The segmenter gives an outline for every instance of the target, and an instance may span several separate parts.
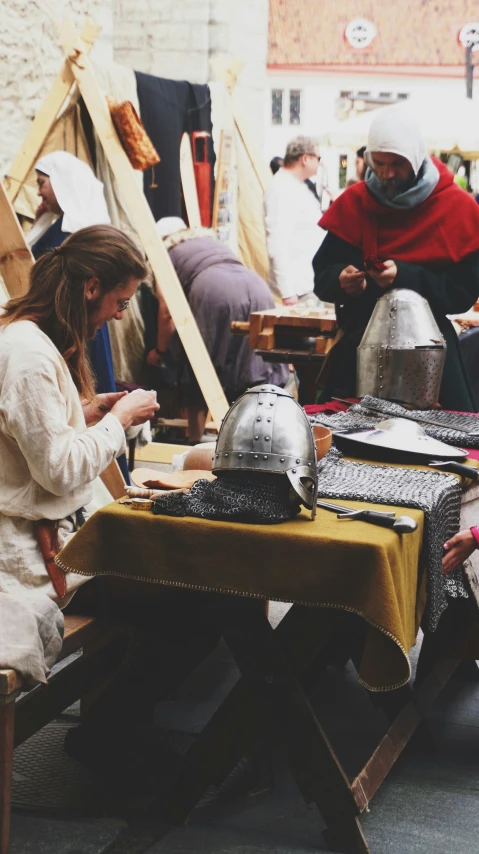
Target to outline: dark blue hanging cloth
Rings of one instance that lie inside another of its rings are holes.
[[[161,159],[158,165],[144,173],[144,192],[156,221],[165,216],[179,216],[185,218],[184,204],[182,200],[179,151],[183,133],[197,130],[212,133],[210,89],[207,85],[165,79],[135,71],[141,118],[145,129]],[[214,165],[215,157],[211,138],[209,143],[208,160]],[[213,176],[211,199],[214,197]]]

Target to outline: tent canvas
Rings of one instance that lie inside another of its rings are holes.
[[[138,173],[134,172],[117,138],[95,73],[87,57],[99,31],[91,21],[87,21],[80,38],[67,20],[57,29],[66,55],[65,62],[42,107],[32,124],[24,144],[11,166],[4,186],[18,213],[31,216],[34,205],[34,164],[39,154],[59,148],[65,148],[88,162],[89,153],[77,112],[78,92],[82,95],[92,119],[93,125],[102,143],[106,157],[121,189],[122,202],[132,226],[139,235],[149,258],[153,260],[149,247],[153,245],[165,297],[213,418],[218,426],[228,406],[227,402],[178,280],[161,242],[152,233],[152,218],[142,193],[138,192]],[[238,237],[240,253],[247,264],[266,278],[268,269],[262,218],[262,192],[270,176],[262,157],[255,149],[255,143],[241,110],[234,103],[234,86],[239,69],[233,60],[229,67],[217,68],[216,73],[222,80],[221,84],[227,93],[227,108],[221,120],[234,126],[235,141],[238,152],[238,172],[254,203],[246,212],[239,193]],[[133,192],[133,175],[137,186]],[[165,276],[170,285],[165,289]]]

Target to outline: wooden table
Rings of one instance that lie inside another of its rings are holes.
[[[389,729],[356,778],[349,780],[312,708],[308,695],[311,672],[317,672],[317,662],[335,640],[344,640],[344,632],[348,631],[347,616],[333,610],[323,612],[319,621],[314,609],[294,605],[275,631],[268,623],[263,603],[222,596],[217,611],[224,638],[241,672],[240,679],[186,755],[181,773],[165,807],[158,805],[172,824],[183,824],[209,785],[223,782],[242,757],[255,751],[259,739],[279,742],[285,750],[290,770],[306,803],[316,805],[326,825],[323,835],[330,850],[347,854],[366,854],[370,851],[361,826],[360,817],[406,745],[422,724],[433,703],[458,666],[459,661],[441,658],[442,645],[450,629],[450,620],[445,616],[440,636],[426,636],[422,647],[415,690],[409,687],[384,695],[371,695],[374,703],[383,708],[390,721]]]
[[[266,596],[253,592],[254,568],[241,563],[245,571],[232,576],[230,571],[245,541],[245,529],[250,529],[260,567],[271,549],[273,562],[283,550],[289,525],[305,542],[292,547],[299,554],[311,554],[300,549],[314,547],[314,524],[321,536],[326,555],[335,525],[344,542],[355,542],[360,526],[371,528],[371,538],[381,537],[382,548],[396,549],[393,532],[359,523],[340,524],[333,515],[321,510],[315,524],[304,518],[277,526],[251,526],[135,514],[123,506],[114,505],[94,515],[59,555],[66,567],[115,573],[120,561],[135,568],[136,576],[175,586],[203,590],[242,675],[240,679],[186,755],[181,773],[167,802],[166,817],[173,823],[183,823],[209,785],[223,781],[241,758],[252,750],[262,737],[278,739],[285,748],[292,773],[306,802],[316,804],[326,824],[325,835],[329,849],[347,854],[366,854],[369,850],[361,827],[360,816],[459,663],[443,658],[447,640],[456,629],[450,625],[455,613],[450,605],[434,635],[425,634],[414,691],[409,687],[369,696],[383,707],[390,721],[389,730],[358,775],[350,782],[313,710],[308,694],[316,672],[330,661],[330,652],[340,645],[358,667],[365,622],[339,605],[314,606],[310,587],[309,604],[300,604],[300,586],[296,602],[275,630],[269,625],[264,606]],[[209,565],[208,548],[222,551],[229,541],[231,557],[213,585]],[[274,567],[264,566],[266,583],[273,584]],[[149,540],[156,552],[146,557],[145,543]],[[298,568],[291,564],[293,580]],[[164,802],[157,807],[165,813]],[[420,511],[410,511],[420,519]],[[420,551],[420,537],[415,552]]]

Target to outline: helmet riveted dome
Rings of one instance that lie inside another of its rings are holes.
[[[274,385],[262,384],[249,389],[231,406],[222,423],[218,437],[212,470],[216,474],[229,471],[246,471],[286,475],[300,501],[315,515],[318,483],[315,445],[311,427],[303,409],[288,392]]]

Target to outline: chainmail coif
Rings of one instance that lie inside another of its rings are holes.
[[[447,596],[468,598],[462,567],[447,575],[442,574],[443,545],[445,541],[459,531],[462,493],[459,482],[454,476],[437,472],[363,464],[344,460],[338,449],[332,448],[319,465],[319,497],[331,499],[348,499],[373,503],[419,508],[425,513],[425,525],[422,564],[427,566],[427,596],[426,617],[429,629],[434,631],[447,604]]]
[[[358,404],[354,404],[345,412],[341,412],[330,415],[320,413],[308,417],[311,424],[321,424],[336,430],[355,428],[374,427],[385,418],[399,417],[418,422],[428,436],[449,445],[479,449],[479,418],[474,415],[465,415],[437,410],[427,411],[406,409],[399,404],[369,396],[365,396]],[[428,420],[435,423],[427,424]]]
[[[221,472],[215,481],[198,480],[187,494],[176,493],[159,496],[154,502],[153,513],[159,515],[199,517],[219,521],[234,521],[253,524],[274,524],[294,518],[300,512],[300,504],[294,494],[287,476],[278,474],[241,472]]]

